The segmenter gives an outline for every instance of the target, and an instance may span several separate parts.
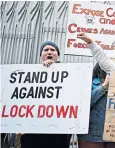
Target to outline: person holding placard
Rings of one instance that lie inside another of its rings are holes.
[[[85,41],[88,45],[88,46],[91,50],[93,55],[96,59],[98,63],[96,65],[94,68],[93,73],[92,91],[91,96],[90,115],[89,126],[89,130],[88,134],[83,134],[79,135],[78,133],[78,144],[79,148],[115,148],[115,143],[113,142],[104,141],[103,138],[104,127],[106,108],[107,98],[107,94],[109,82],[109,76],[112,71],[115,70],[115,66],[111,61],[100,47],[96,45],[96,43],[85,34],[84,33],[80,33],[77,37]]]
[[[69,148],[71,135],[63,134],[25,134],[21,135],[21,148]],[[60,56],[60,52],[58,46],[54,43],[50,41],[43,43],[40,49],[40,54],[42,61],[43,65],[48,67],[52,64],[55,63],[59,63],[58,58]],[[42,128],[42,124],[41,127],[39,128]]]

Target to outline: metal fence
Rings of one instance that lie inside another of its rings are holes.
[[[66,1],[34,1],[11,1],[13,2],[0,1],[1,7],[0,11],[1,15],[1,31],[0,35],[1,51],[1,64],[14,64],[14,63],[18,64],[36,63],[40,63],[40,59],[39,55],[40,53],[39,49],[41,44],[45,41],[50,40],[54,41],[59,46],[61,54],[60,59],[63,62],[90,62],[93,60],[92,57],[79,56],[75,56],[65,55],[64,57],[65,38],[66,34],[66,30],[68,10],[68,2]],[[99,1],[100,3],[113,4],[115,5],[115,1],[109,2],[111,1]]]

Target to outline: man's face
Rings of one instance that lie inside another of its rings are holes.
[[[49,59],[54,61],[55,63],[57,61],[58,57],[58,53],[56,49],[52,46],[50,45],[46,45],[43,49],[42,51],[41,58],[43,62]]]

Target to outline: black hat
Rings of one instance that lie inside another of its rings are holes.
[[[41,45],[40,50],[40,56],[41,56],[43,48],[47,45],[50,45],[53,46],[57,51],[59,57],[60,53],[60,52],[58,47],[55,43],[51,41],[46,41],[48,42],[45,42]]]

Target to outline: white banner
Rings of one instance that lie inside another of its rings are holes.
[[[19,132],[28,133],[77,133],[87,133],[88,131],[89,116],[90,104],[91,88],[92,74],[92,67],[93,67],[91,63],[79,63],[65,64],[59,63],[61,64],[54,64],[49,67],[48,68],[40,64],[32,65],[27,64],[21,65],[2,65],[1,68],[1,116],[1,125],[0,125],[2,133],[21,133]]]
[[[90,37],[96,41],[98,45],[102,47],[108,55],[110,57],[115,58],[115,7],[111,5],[97,3],[72,1],[70,2],[69,3],[69,11],[68,15],[67,32],[66,36],[65,53],[66,54],[81,55],[92,56],[91,52],[90,51],[87,47],[86,43],[79,39],[77,39],[77,34],[81,32],[87,33],[89,37]]]

